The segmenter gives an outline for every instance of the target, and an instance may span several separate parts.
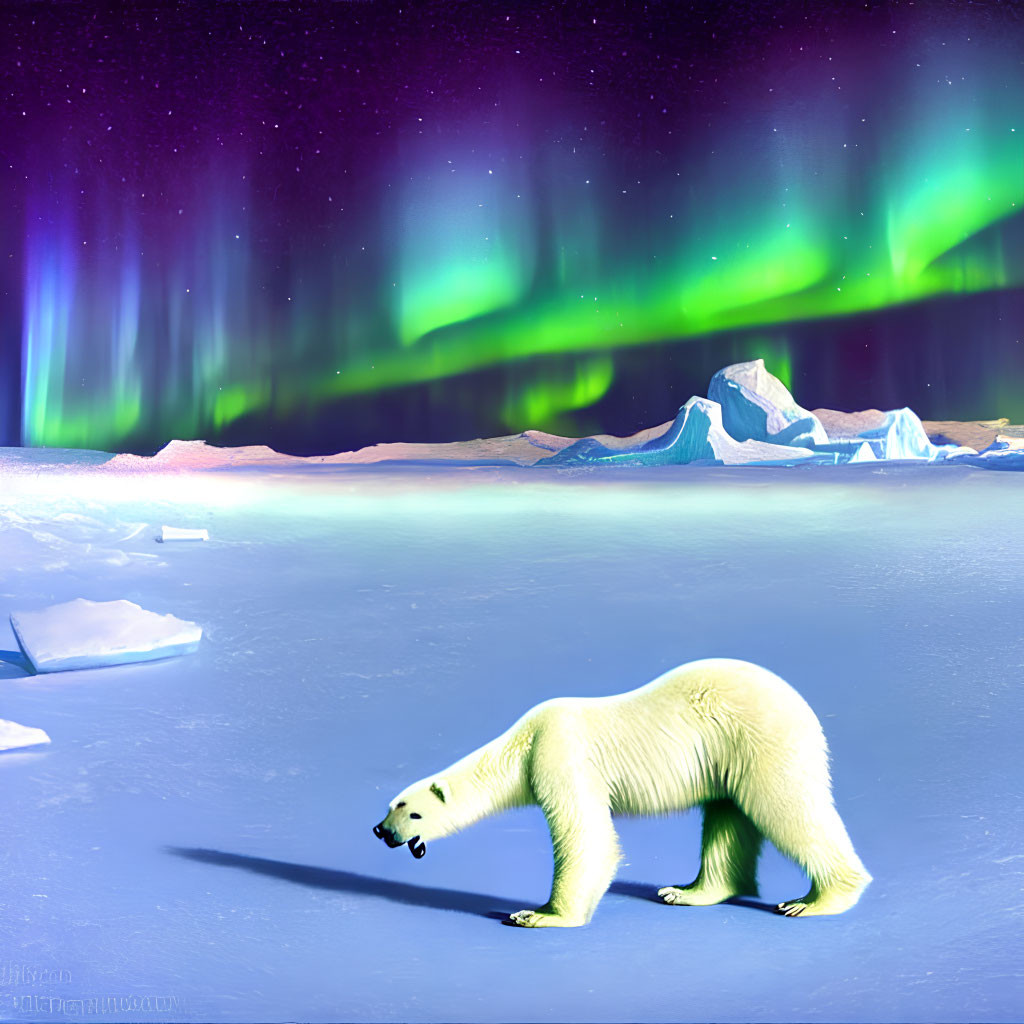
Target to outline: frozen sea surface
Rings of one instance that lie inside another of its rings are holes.
[[[5,1020],[410,1021],[1015,1021],[1024,1013],[1024,820],[1019,745],[1024,704],[1024,477],[952,466],[560,472],[425,467],[112,480],[48,470],[0,479],[0,715],[47,730],[51,747],[0,755],[0,846],[5,878],[0,919],[0,1018]],[[817,711],[832,745],[836,802],[874,882],[856,909],[836,918],[780,919],[764,907],[806,892],[801,871],[770,848],[761,861],[762,900],[702,909],[663,906],[653,898],[659,885],[690,882],[699,861],[699,813],[618,823],[627,861],[588,928],[529,931],[501,926],[499,917],[547,899],[552,854],[541,812],[524,808],[430,845],[423,861],[384,847],[370,832],[397,790],[486,742],[542,698],[622,692],[690,659],[716,655],[753,659],[787,678]],[[30,677],[5,624],[7,612],[75,599],[130,600],[203,625],[200,651],[176,661]],[[208,544],[172,546],[154,542],[164,522],[211,530]]]

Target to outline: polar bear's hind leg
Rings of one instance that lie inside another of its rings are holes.
[[[708,801],[703,808],[703,821],[701,866],[696,880],[688,886],[668,886],[658,890],[658,894],[665,903],[673,905],[704,906],[720,903],[734,896],[758,894],[756,878],[756,865],[762,842],[761,834],[750,820],[730,799]]]
[[[741,801],[746,812],[762,834],[784,854],[798,863],[812,880],[810,890],[803,898],[778,904],[775,911],[786,916],[809,916],[838,914],[852,908],[872,879],[857,855],[843,823],[833,803],[826,773],[822,773],[822,781],[809,785],[805,776],[782,777],[760,780],[760,785],[745,792]]]
[[[778,904],[776,911],[787,916],[808,916],[840,914],[854,906],[872,879],[852,847],[844,826],[835,808],[829,806],[805,840],[788,848],[775,844],[800,864],[811,878],[811,889],[802,899]]]

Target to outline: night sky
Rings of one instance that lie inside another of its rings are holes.
[[[118,15],[77,3],[7,3],[0,14],[0,232],[0,443],[152,451],[173,437],[268,445],[299,454],[336,451],[378,441],[454,440],[537,428],[570,434],[631,431],[666,420],[724,364],[760,356],[808,408],[912,407],[925,418],[1024,417],[1024,4],[995,2],[598,4],[338,2],[131,5]]]

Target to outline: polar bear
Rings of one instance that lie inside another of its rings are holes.
[[[526,927],[573,927],[588,923],[622,859],[612,815],[660,815],[703,805],[701,868],[691,885],[668,885],[657,892],[666,905],[714,905],[736,895],[757,895],[756,862],[764,837],[803,868],[812,882],[807,896],[777,905],[776,911],[787,916],[837,914],[852,908],[871,879],[855,851],[832,800],[826,742],[819,721],[804,699],[777,675],[755,664],[734,659],[706,659],[679,666],[636,690],[603,698],[556,698],[537,705],[501,735],[443,771],[407,787],[391,802],[387,815],[372,831],[390,847],[407,845],[416,858],[424,855],[427,841],[446,836],[503,809],[537,803],[546,815],[554,850],[554,878],[548,903],[511,914],[508,923]]]

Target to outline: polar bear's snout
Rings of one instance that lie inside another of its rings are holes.
[[[404,789],[390,804],[388,813],[380,823],[373,827],[373,833],[392,849],[405,844],[416,859],[421,859],[425,855],[427,842],[453,832],[450,820],[444,811],[451,798],[451,790],[446,780],[437,778],[429,778]]]
[[[391,848],[395,848],[399,846],[404,845],[403,841],[397,839],[392,831],[382,822],[373,827],[373,831],[374,835],[381,839]]]
[[[419,835],[415,835],[408,840],[399,840],[393,831],[382,822],[373,827],[373,834],[381,839],[391,848],[396,848],[404,845],[408,847],[410,851],[416,859],[422,858],[426,851],[426,844],[421,839]]]

